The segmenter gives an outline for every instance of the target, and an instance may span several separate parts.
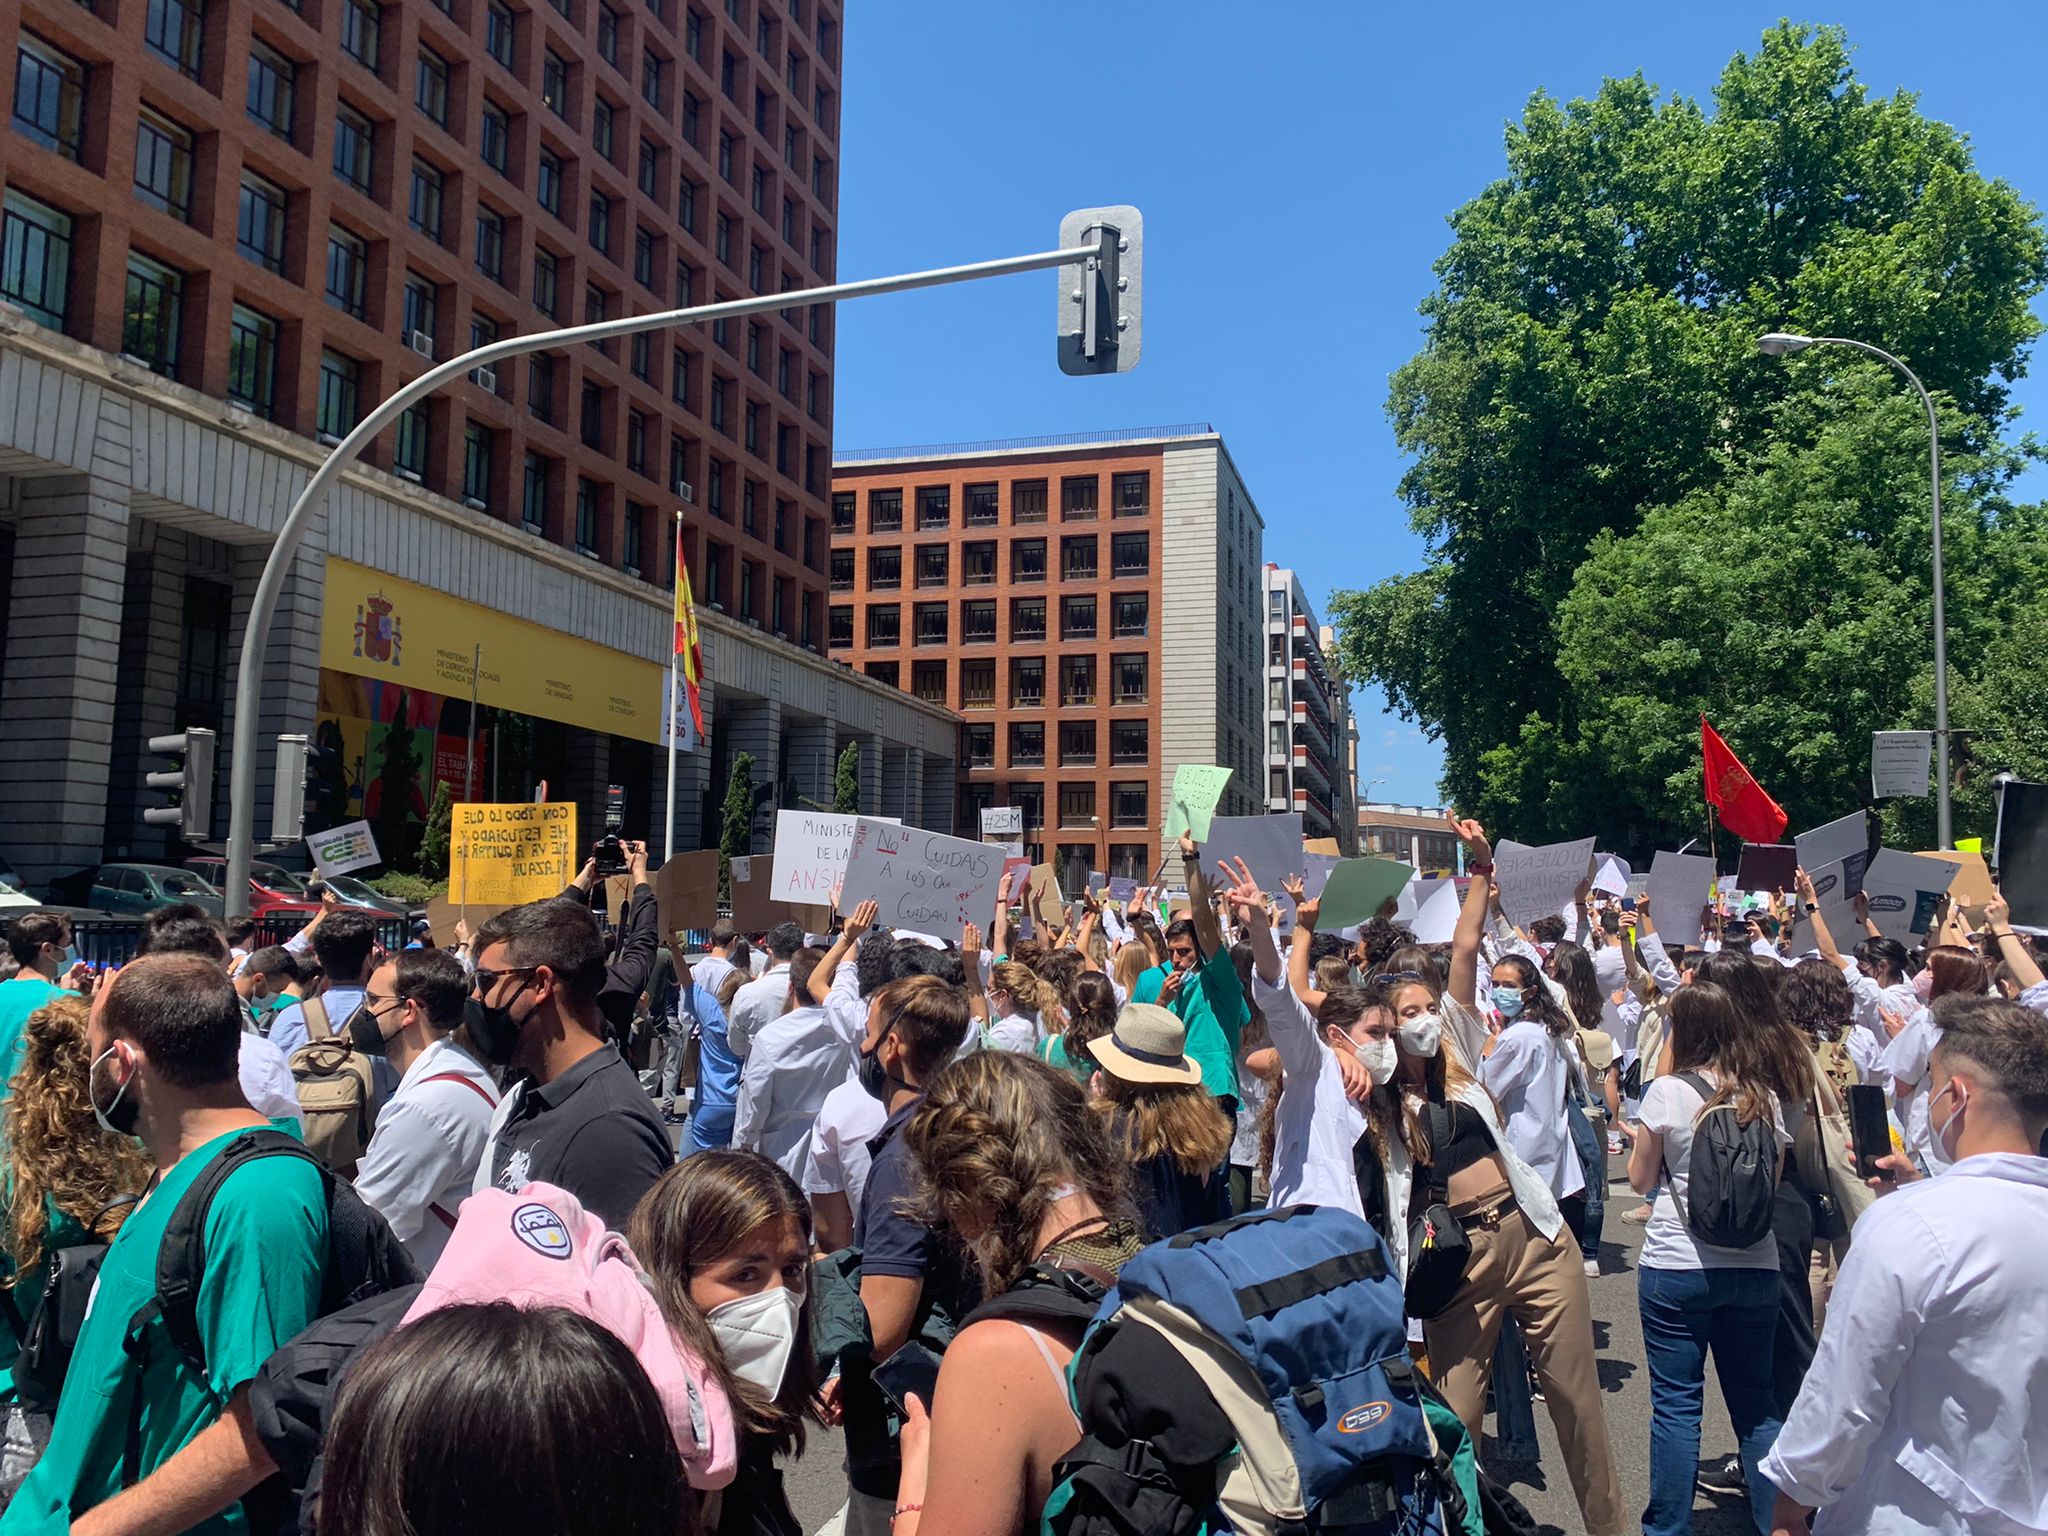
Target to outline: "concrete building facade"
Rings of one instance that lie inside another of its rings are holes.
[[[1463,872],[1459,844],[1447,825],[1445,808],[1367,802],[1357,809],[1357,822],[1361,853],[1398,859],[1425,873]]]
[[[0,141],[0,777],[18,812],[9,855],[31,882],[102,858],[180,853],[139,821],[144,736],[193,724],[229,729],[243,622],[271,537],[325,449],[404,380],[470,347],[519,332],[831,281],[836,258],[839,11],[819,0],[545,0],[74,3],[28,0],[0,17],[8,133]],[[459,785],[474,752],[473,797],[528,798],[541,778],[596,826],[606,783],[625,783],[634,828],[662,825],[660,739],[676,513],[704,627],[711,738],[683,762],[679,844],[697,844],[739,750],[784,794],[828,797],[836,751],[857,739],[874,808],[921,822],[949,817],[958,718],[833,668],[823,644],[833,345],[829,307],[537,356],[471,376],[405,415],[346,479],[295,560],[266,656],[263,735],[306,730],[342,750],[350,775],[334,808],[414,838],[436,779]],[[485,646],[471,718],[473,644]]]
[[[1305,839],[1336,839],[1345,853],[1354,853],[1356,840],[1353,732],[1346,685],[1331,661],[1331,632],[1319,625],[1295,571],[1268,564],[1262,569],[1264,647],[1264,781],[1266,810],[1301,812]]]
[[[1231,815],[1259,808],[1259,577],[1263,522],[1218,433],[1200,426],[843,453],[835,460],[829,637],[833,653],[857,672],[963,716],[955,823],[963,835],[977,835],[981,808],[1013,805],[1022,811],[1031,856],[1142,880],[1159,865],[1169,786],[1180,763],[1223,764],[1235,770],[1221,809]]]

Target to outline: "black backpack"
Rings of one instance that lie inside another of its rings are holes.
[[[1780,1154],[1772,1118],[1762,1116],[1743,1125],[1731,1100],[1702,1110],[1693,1127],[1684,1215],[1689,1229],[1702,1242],[1721,1248],[1747,1248],[1771,1236]],[[1699,1073],[1685,1072],[1677,1076],[1710,1102],[1716,1090]]]
[[[205,1228],[211,1204],[226,1180],[249,1161],[268,1156],[295,1156],[319,1170],[323,1181],[328,1225],[328,1251],[317,1315],[323,1317],[398,1287],[419,1284],[424,1277],[382,1216],[367,1206],[351,1185],[336,1176],[304,1142],[274,1129],[250,1129],[235,1137],[182,1194],[168,1221],[158,1254],[155,1296],[138,1309],[127,1328],[125,1348],[138,1371],[148,1362],[149,1322],[160,1318],[177,1352],[203,1377],[207,1366],[196,1313],[199,1284],[206,1267]],[[140,1393],[131,1393],[129,1420],[123,1458],[123,1487],[140,1479]],[[277,1510],[263,1508],[267,1483],[246,1501],[253,1529],[275,1529]]]

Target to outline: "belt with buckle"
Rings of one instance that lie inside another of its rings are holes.
[[[1470,1212],[1452,1210],[1463,1225],[1497,1229],[1505,1217],[1518,1209],[1516,1198],[1510,1194]]]

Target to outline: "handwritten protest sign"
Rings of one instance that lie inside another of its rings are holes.
[[[715,848],[680,853],[666,860],[654,877],[659,926],[665,939],[672,939],[677,932],[693,929],[707,929],[716,921],[719,854]]]
[[[1331,871],[1322,893],[1318,929],[1326,931],[1361,924],[1371,919],[1386,903],[1396,900],[1415,872],[1410,865],[1379,858],[1344,859]]]
[[[1000,847],[863,817],[858,819],[846,867],[842,910],[868,898],[877,901],[881,923],[955,939],[967,921],[986,928],[991,920],[1005,855]]]
[[[465,909],[445,896],[429,899],[426,909],[426,915],[436,946],[444,949],[452,947],[458,940],[456,929],[458,922],[465,923],[469,933],[473,934],[486,922],[513,904],[471,903]]]
[[[769,897],[789,903],[830,905],[833,887],[843,879],[854,832],[855,816],[799,809],[778,811],[773,852],[774,878]],[[869,818],[893,824],[896,818]]]
[[[1021,837],[1023,830],[1023,813],[1021,807],[984,807],[978,812],[982,837],[1002,836],[1007,837]]]
[[[543,803],[460,803],[452,807],[450,856],[451,896],[458,906],[479,904],[515,905],[559,895],[575,875],[580,864],[576,831],[576,806],[571,802]]]
[[[1209,765],[1183,764],[1177,768],[1169,798],[1169,814],[1164,833],[1169,843],[1188,831],[1198,843],[1207,840],[1211,819],[1233,772],[1231,768]]]
[[[1532,846],[1504,839],[1495,845],[1495,879],[1499,887],[1502,910],[1511,923],[1524,927],[1544,917],[1554,915],[1571,903],[1578,885],[1587,879],[1595,841],[1590,837],[1567,842]]]
[[[1667,944],[1697,946],[1703,941],[1702,912],[1708,903],[1715,876],[1715,860],[1709,856],[1660,851],[1655,854],[1646,888],[1655,929]]]

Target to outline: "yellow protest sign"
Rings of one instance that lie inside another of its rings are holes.
[[[575,804],[569,802],[550,803],[459,803],[452,808],[450,853],[451,897],[457,904],[468,903],[515,905],[559,895],[575,876],[580,865]]]

